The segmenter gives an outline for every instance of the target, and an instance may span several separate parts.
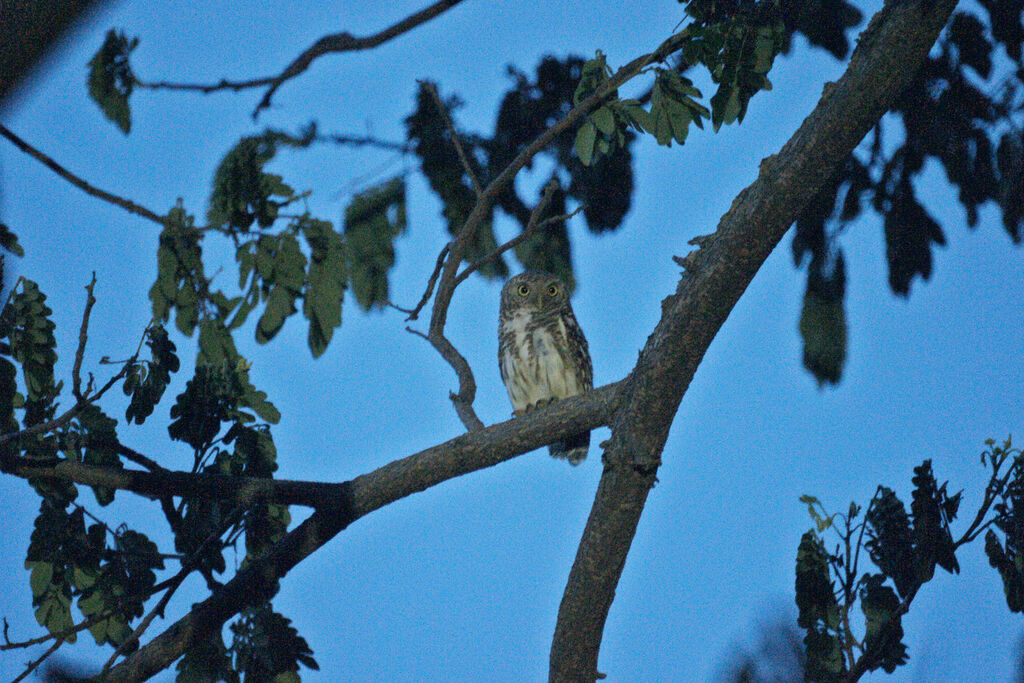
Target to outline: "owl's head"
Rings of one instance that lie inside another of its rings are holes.
[[[526,308],[540,312],[558,310],[568,306],[569,298],[569,292],[562,279],[550,274],[533,271],[527,271],[508,280],[502,289],[501,302],[501,310],[505,312],[514,311]]]

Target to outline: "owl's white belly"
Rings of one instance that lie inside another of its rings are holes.
[[[514,410],[519,413],[544,400],[566,398],[581,393],[583,389],[578,374],[559,351],[559,345],[565,346],[565,331],[561,321],[555,321],[556,333],[561,335],[561,340],[556,339],[551,330],[541,326],[528,326],[526,316],[517,315],[508,324],[516,342],[506,348],[501,360],[503,373],[508,379],[506,384]]]

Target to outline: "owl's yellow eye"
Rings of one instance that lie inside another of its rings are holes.
[[[552,284],[547,287],[547,294],[552,297],[557,295],[559,291],[557,285]]]
[[[518,293],[522,296],[527,296],[530,291],[529,285],[523,284],[518,287]]]

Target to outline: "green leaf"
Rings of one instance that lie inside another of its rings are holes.
[[[20,257],[24,257],[24,251],[18,241],[17,237],[9,228],[6,224],[0,223],[0,246],[10,252]]]
[[[603,106],[590,115],[591,119],[599,131],[606,135],[612,135],[616,128],[615,116],[609,107]]]
[[[892,578],[900,595],[907,596],[918,584],[915,568],[913,537],[911,533],[910,522],[903,504],[896,496],[893,491],[884,486],[879,488],[877,496],[866,515],[866,521],[868,525],[868,541],[864,544],[872,560],[888,577]]]
[[[275,680],[281,674],[297,674],[300,664],[314,670],[319,668],[312,656],[312,652],[306,640],[299,635],[288,619],[273,611],[269,603],[245,610],[230,627],[234,636],[231,649],[235,655],[235,669],[244,673],[246,680]]]
[[[156,404],[160,401],[173,373],[178,371],[180,362],[176,354],[176,346],[170,340],[166,330],[162,325],[154,325],[147,331],[146,344],[150,349],[151,360],[137,364],[129,370],[123,388],[125,395],[132,397],[126,412],[126,419],[131,423],[142,424],[148,416],[152,414]]]
[[[328,222],[306,219],[300,223],[303,234],[311,250],[311,257],[304,292],[303,314],[309,322],[308,344],[314,357],[318,357],[324,353],[332,337],[335,328],[340,327],[343,300],[348,278],[346,255],[343,239]]]
[[[405,230],[405,185],[401,178],[395,178],[353,198],[345,213],[344,240],[351,286],[357,302],[366,311],[383,308],[388,303],[388,273],[394,264],[395,256],[393,243],[395,238]]]
[[[587,120],[582,124],[577,133],[575,140],[575,148],[577,155],[582,163],[586,166],[590,165],[593,158],[596,140],[597,140],[597,129],[593,122]]]
[[[124,33],[111,29],[107,33],[103,44],[89,62],[89,72],[87,82],[90,97],[97,103],[107,118],[118,126],[124,134],[128,134],[131,126],[131,116],[129,102],[135,80],[130,67],[129,60],[130,53],[138,44],[138,38],[127,38]]]
[[[901,617],[897,611],[901,602],[890,587],[883,585],[886,577],[878,574],[866,576],[860,593],[861,605],[865,618],[865,652],[863,656],[870,662],[867,670],[872,671],[881,668],[891,674],[897,666],[904,664],[907,660],[906,646],[902,642],[903,632]]]
[[[598,49],[594,58],[585,62],[581,70],[581,77],[573,96],[573,104],[577,105],[595,92],[607,81],[610,71],[603,53]],[[615,98],[615,92],[611,96]]]
[[[840,630],[840,614],[829,572],[829,556],[822,542],[814,532],[808,531],[802,537],[799,545],[796,566],[796,600],[799,612],[798,625],[806,630],[804,642],[807,655],[807,676],[809,680],[824,681],[840,681],[845,671],[845,662],[842,652],[842,638]]]
[[[188,648],[176,666],[178,683],[192,683],[224,681],[231,683],[238,683],[240,679],[239,674],[234,669],[227,649],[224,644],[219,629],[210,639]]]
[[[224,156],[215,173],[209,204],[208,219],[211,225],[220,226],[231,233],[248,231],[254,222],[261,228],[269,227],[277,218],[279,205],[295,196],[293,189],[283,182],[281,176],[264,172],[264,167],[275,155],[282,136],[269,130],[264,135],[244,137]]]
[[[50,589],[51,581],[53,574],[53,565],[47,562],[31,562],[25,564],[31,569],[30,582],[32,593],[34,597],[39,597],[43,595]]]
[[[149,291],[154,319],[167,322],[172,308],[177,309],[176,326],[185,336],[190,336],[198,322],[199,294],[207,289],[207,283],[204,275],[200,242],[201,234],[194,226],[194,220],[179,205],[170,210],[160,235],[157,256],[158,272],[156,281]]]

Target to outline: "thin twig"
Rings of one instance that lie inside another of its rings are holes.
[[[452,119],[450,111],[441,98],[435,83],[428,81],[419,81],[428,91],[440,113],[448,130],[460,161],[474,188],[478,200],[484,192],[463,147],[460,137]]]
[[[246,89],[271,85],[277,77],[266,77],[240,81],[231,81],[223,79],[213,84],[201,84],[179,83],[165,81],[147,82],[133,77],[133,85],[142,89],[161,90],[192,91],[207,94],[217,91],[226,90],[240,91]]]
[[[18,676],[11,683],[17,683],[23,680],[30,674],[44,661],[65,643],[65,638],[57,638],[51,646],[37,659],[28,663],[26,669]]]
[[[87,341],[88,329],[89,320],[92,308],[96,301],[94,294],[94,287],[96,283],[96,274],[93,270],[91,282],[85,287],[87,294],[86,304],[81,323],[79,337],[79,341],[75,356],[72,373],[73,381],[73,394],[77,401],[81,402],[85,398],[82,393],[80,373]],[[86,393],[92,388],[87,386]]]
[[[467,266],[454,280],[457,287],[474,272],[484,265],[525,241],[535,232],[554,224],[567,221],[583,210],[582,205],[570,213],[551,217],[539,222],[535,222],[532,217],[530,223],[522,233],[501,245],[490,253],[477,261]]]
[[[60,638],[65,640],[73,634],[89,628],[95,624],[108,618],[113,615],[113,610],[109,610],[89,617],[82,622],[61,631],[55,634],[48,633],[44,635],[24,641],[12,642],[7,639],[7,623],[5,618],[4,623],[4,631],[5,643],[0,646],[0,651],[15,649],[22,649],[46,642],[55,638]]]
[[[162,226],[165,221],[165,217],[155,213],[149,209],[124,198],[95,187],[91,185],[59,164],[50,157],[33,147],[16,135],[2,124],[0,124],[0,135],[7,139],[22,151],[39,161],[69,182],[92,196],[97,197],[122,208],[130,213],[144,217]]]
[[[513,181],[518,172],[559,135],[574,126],[611,96],[618,88],[652,63],[661,61],[677,50],[689,36],[689,32],[685,29],[661,43],[653,52],[636,58],[618,70],[592,94],[579,103],[559,121],[538,136],[515,157],[488,185],[480,195],[465,222],[450,245],[450,252],[442,270],[434,301],[428,335],[435,348],[455,371],[459,381],[459,392],[449,394],[457,413],[468,430],[472,431],[480,428],[482,424],[472,407],[475,398],[476,386],[472,371],[465,358],[444,335],[447,314],[456,285],[457,272],[469,243],[481,224],[491,212],[494,199]]]
[[[375,34],[359,38],[345,32],[323,36],[291,62],[280,75],[272,79],[266,92],[252,114],[254,120],[262,110],[270,106],[271,100],[277,89],[286,81],[304,72],[316,58],[329,53],[365,50],[374,48],[409,31],[441,14],[463,0],[439,0],[430,6]]]
[[[128,370],[136,361],[141,350],[141,346],[152,323],[151,321],[144,332],[134,355],[124,363],[119,371],[113,376],[96,392],[82,396],[73,406],[60,416],[44,423],[40,423],[16,432],[0,435],[0,445],[4,444],[19,438],[49,431],[63,426],[68,423],[87,406],[97,401],[120,380],[124,377]]]
[[[420,300],[414,308],[409,313],[406,322],[412,321],[418,319],[418,315],[429,300],[433,292],[438,277],[444,264],[445,259],[449,252],[451,244],[449,243],[443,247],[437,258],[434,269],[428,281],[426,289]]]

